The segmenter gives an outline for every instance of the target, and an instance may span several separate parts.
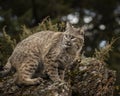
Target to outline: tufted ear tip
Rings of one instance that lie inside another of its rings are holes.
[[[66,22],[66,27],[70,27],[71,26],[70,22]]]
[[[85,31],[87,28],[88,27],[84,26],[80,28],[80,34],[83,35],[84,35]]]
[[[68,31],[72,29],[72,25],[68,22],[66,24],[66,31]]]

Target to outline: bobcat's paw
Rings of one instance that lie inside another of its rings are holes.
[[[43,82],[43,79],[39,77],[37,79],[36,77],[36,82],[35,80],[36,84],[41,84],[39,83]]]

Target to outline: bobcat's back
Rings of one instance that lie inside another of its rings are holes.
[[[43,32],[39,32],[32,35],[22,41],[17,45],[12,54],[10,58],[11,61],[13,65],[16,69],[20,67],[20,65],[24,60],[25,58],[25,60],[29,58],[33,55],[37,57],[36,59],[40,60],[44,59],[44,57],[53,45],[53,44],[58,42],[59,41],[61,36],[62,36],[62,32],[58,32],[46,31],[41,31]]]

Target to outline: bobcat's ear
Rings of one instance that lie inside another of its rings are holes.
[[[80,35],[84,35],[86,27],[84,26],[79,29],[80,31]]]
[[[83,27],[81,27],[77,29],[76,32],[78,32],[79,35],[84,35],[85,31],[85,28]]]
[[[69,33],[73,30],[73,27],[68,21],[66,24],[66,31],[64,32]]]

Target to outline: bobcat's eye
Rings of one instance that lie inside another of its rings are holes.
[[[64,37],[65,40],[69,40],[70,36],[67,34],[65,34]]]
[[[78,39],[76,37],[72,36],[71,39],[72,41],[76,41]]]
[[[71,35],[71,39],[74,39],[76,37],[72,36]]]

